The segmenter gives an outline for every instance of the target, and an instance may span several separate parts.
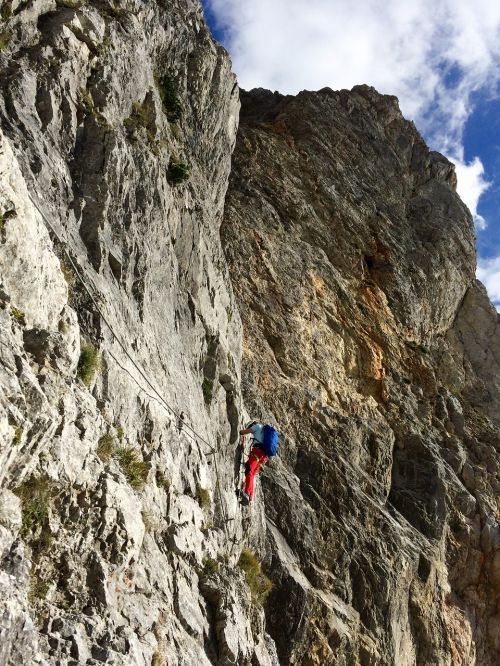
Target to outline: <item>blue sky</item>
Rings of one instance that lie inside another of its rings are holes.
[[[486,285],[491,298],[500,310],[500,1],[489,0],[365,0],[289,0],[202,0],[207,20],[214,35],[229,51],[241,87],[248,89],[260,86],[293,95],[302,89],[349,88],[359,83],[368,83],[383,93],[398,95],[404,116],[413,120],[431,147],[442,152],[456,164],[459,193],[473,214],[477,230],[479,263],[478,276]]]
[[[479,200],[478,212],[486,219],[488,225],[486,229],[478,232],[478,250],[481,257],[488,258],[500,254],[500,132],[500,99],[483,99],[478,95],[474,105],[474,109],[465,127],[464,140],[465,156],[470,159],[473,155],[479,155],[484,166],[486,179],[491,183],[489,187]]]

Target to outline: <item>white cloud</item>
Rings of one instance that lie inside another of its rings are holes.
[[[489,0],[419,0],[408,2],[392,0],[306,0],[207,0],[226,31],[227,43],[242,88],[264,87],[293,95],[301,89],[348,88],[360,83],[369,83],[381,92],[398,95],[404,115],[414,120],[434,148],[441,151],[457,164],[458,191],[473,213],[478,229],[487,224],[477,213],[478,199],[488,186],[479,157],[465,164],[462,138],[465,124],[472,110],[471,95],[480,90],[496,94],[500,80],[500,3]]]
[[[499,310],[500,306],[500,257],[496,257],[490,259],[480,260],[478,261],[477,275],[478,279],[484,284],[488,292],[489,297]]]
[[[461,158],[450,156],[450,159],[455,162],[458,183],[457,188],[458,193],[473,215],[475,225],[478,230],[484,230],[487,225],[486,220],[477,212],[478,202],[482,193],[487,190],[491,184],[484,179],[484,168],[481,160],[477,157],[467,164]]]

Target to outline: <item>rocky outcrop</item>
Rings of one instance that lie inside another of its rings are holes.
[[[328,90],[288,97],[262,90],[243,93],[239,137],[234,157],[222,236],[243,321],[244,347],[242,387],[250,410],[280,424],[285,435],[280,459],[263,479],[267,521],[266,560],[275,584],[266,612],[269,630],[277,645],[281,664],[494,664],[498,659],[498,453],[498,316],[475,278],[474,236],[470,215],[455,192],[454,168],[445,158],[429,151],[413,125],[402,118],[395,98],[383,96],[363,85],[349,92]]]
[[[413,126],[402,118],[396,100],[366,87],[285,97],[265,91],[242,92],[241,124],[229,179],[239,113],[239,94],[226,52],[210,38],[197,0],[140,1],[15,0],[4,4],[0,51],[0,664],[130,664],[275,666],[283,664],[494,664],[499,653],[498,410],[499,373],[498,317],[475,278],[474,238],[469,214],[456,195],[453,165],[427,148]],[[233,492],[241,477],[238,431],[249,415],[276,422],[282,434],[281,454],[262,474],[252,508],[242,511]],[[256,552],[274,585],[265,605],[238,563],[243,546]]]
[[[237,430],[243,414],[239,388],[241,327],[218,235],[239,111],[238,93],[227,55],[210,37],[197,2],[186,0],[153,3],[61,2],[39,0],[29,3],[11,2],[5,26],[5,45],[1,52],[0,228],[1,326],[1,481],[6,490],[0,501],[2,584],[1,663],[173,664],[276,663],[274,645],[265,632],[262,610],[253,605],[243,572],[235,566],[241,549],[243,526],[234,491]]]

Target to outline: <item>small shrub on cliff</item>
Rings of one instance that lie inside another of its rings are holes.
[[[114,440],[112,435],[109,432],[104,435],[100,437],[97,447],[97,454],[101,461],[105,463],[109,461],[113,455],[114,447]]]
[[[25,326],[25,313],[16,307],[12,306],[10,310],[10,311],[11,316],[20,324]]]
[[[176,83],[169,75],[162,77],[157,73],[155,75],[155,80],[162,104],[165,113],[169,122],[174,123],[180,121],[182,114],[182,104],[178,95]]]
[[[22,426],[16,426],[14,436],[12,442],[13,445],[18,446],[21,444],[23,432],[24,430]]]
[[[46,596],[49,589],[50,585],[48,581],[41,578],[37,574],[32,574],[30,581],[30,586],[28,595],[32,604],[36,599],[44,599]]]
[[[11,18],[12,14],[12,1],[7,0],[3,4],[1,10],[1,16],[4,21],[8,21]]]
[[[180,184],[189,180],[190,174],[190,168],[187,164],[179,162],[171,162],[168,169],[167,176],[168,179],[171,184],[176,185]]]
[[[90,386],[99,367],[99,353],[93,344],[87,343],[82,346],[78,365],[77,374],[78,376],[86,386]]]
[[[219,572],[219,563],[215,560],[211,558],[205,558],[203,561],[203,567],[201,575],[207,577],[212,574]]]
[[[263,604],[272,588],[272,583],[268,577],[261,571],[261,566],[255,555],[248,549],[243,549],[238,562],[238,567],[244,571],[247,584],[251,592],[252,598],[256,603]]]
[[[0,32],[0,51],[4,49],[9,43],[12,36],[10,31],[5,30],[5,31]]]
[[[196,497],[198,502],[200,506],[204,511],[208,511],[210,507],[211,503],[210,496],[208,490],[197,485],[196,490]]]
[[[117,450],[115,456],[130,485],[135,489],[140,490],[144,487],[149,471],[149,465],[141,459],[138,450],[132,447],[122,447]]]
[[[43,532],[44,523],[48,520],[50,502],[52,491],[52,487],[50,481],[45,477],[31,477],[22,483],[15,491],[22,503],[22,523],[20,531],[20,536],[25,539],[36,537],[38,533]]]
[[[211,381],[207,379],[204,379],[202,383],[202,390],[204,398],[206,403],[208,403],[212,400],[213,392],[213,385]]]
[[[155,477],[156,479],[156,483],[159,488],[163,488],[166,491],[168,491],[170,487],[170,482],[166,476],[165,475],[163,471],[157,469]]]

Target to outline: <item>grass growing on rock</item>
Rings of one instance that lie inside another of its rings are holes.
[[[168,168],[167,177],[170,183],[174,185],[178,185],[189,180],[190,174],[190,165],[180,162],[171,162]]]
[[[3,31],[1,32],[0,33],[0,51],[7,47],[10,41],[12,36],[10,31]]]
[[[43,529],[44,525],[48,518],[52,491],[52,485],[49,479],[45,477],[30,477],[19,486],[15,491],[22,503],[22,523],[20,531],[20,536],[25,539],[35,538]]]
[[[21,444],[23,432],[24,430],[22,426],[16,426],[14,436],[12,442],[13,445],[18,446]]]
[[[37,575],[32,575],[30,582],[30,586],[28,595],[31,603],[32,603],[37,599],[45,599],[50,586],[50,583],[46,580],[42,579]]]
[[[86,386],[90,386],[99,367],[100,359],[99,354],[95,346],[90,343],[82,345],[78,366],[77,374],[78,376]]]
[[[177,87],[173,78],[167,75],[162,77],[157,73],[154,74],[155,82],[159,93],[163,108],[169,122],[174,123],[180,121],[182,114],[182,104],[178,95]]]
[[[156,473],[155,477],[156,479],[156,483],[159,488],[162,488],[166,491],[168,491],[170,487],[170,483],[169,479],[165,476],[164,472],[160,470],[157,470]]]
[[[96,452],[101,461],[105,463],[109,461],[113,455],[114,449],[114,439],[112,435],[108,432],[99,438]]]
[[[20,324],[25,324],[25,313],[21,310],[15,306],[11,306],[10,313],[13,318]]]
[[[262,605],[265,601],[272,588],[272,583],[268,577],[262,572],[260,563],[254,554],[248,549],[243,549],[240,556],[238,563],[239,568],[244,572],[247,584],[251,592],[252,598],[255,602]]]
[[[200,506],[204,511],[208,511],[210,509],[211,503],[210,497],[209,493],[207,489],[203,488],[199,485],[197,485],[196,490],[196,498]]]
[[[215,560],[211,558],[205,558],[203,561],[203,567],[201,575],[207,577],[212,574],[218,573],[219,569],[219,563]]]
[[[145,485],[149,471],[149,465],[141,459],[138,450],[132,447],[121,447],[116,451],[115,456],[130,485],[137,490],[141,490]]]
[[[12,1],[8,0],[4,2],[0,11],[2,19],[5,21],[7,21],[11,18],[12,14]]]

